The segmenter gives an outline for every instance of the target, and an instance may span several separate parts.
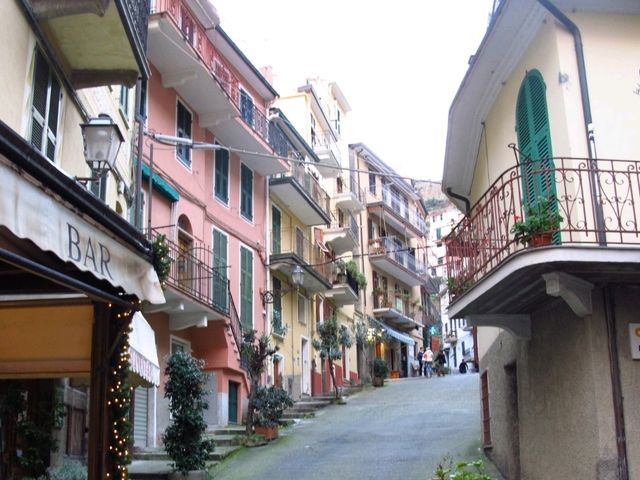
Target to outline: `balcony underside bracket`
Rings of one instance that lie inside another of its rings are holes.
[[[195,326],[199,328],[203,328],[207,326],[208,321],[206,315],[201,314],[197,313],[188,313],[186,314],[171,314],[170,319],[170,330],[173,331],[182,330],[191,327]]]
[[[553,272],[542,275],[546,283],[546,293],[551,296],[560,297],[566,302],[576,315],[580,317],[584,317],[592,314],[592,303],[591,292],[594,285],[577,277],[561,272]]]
[[[478,315],[467,315],[466,319],[469,325],[479,327],[485,326],[496,327],[506,330],[518,339],[527,340],[531,340],[531,324],[530,315],[526,314],[482,314]]]

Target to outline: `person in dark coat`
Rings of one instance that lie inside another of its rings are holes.
[[[443,351],[441,349],[435,359],[437,377],[438,376],[443,376],[445,375],[444,368],[446,361],[446,356],[445,356]]]
[[[423,374],[423,349],[421,346],[417,355],[417,360],[419,363],[419,375],[422,376]]]

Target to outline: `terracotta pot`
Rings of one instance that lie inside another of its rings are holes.
[[[271,427],[267,426],[263,426],[257,425],[255,428],[255,433],[260,434],[264,436],[266,440],[270,441],[278,437],[278,427],[276,426]]]
[[[553,232],[545,232],[531,236],[529,244],[534,247],[546,246],[551,244],[553,239]]]
[[[380,377],[373,377],[372,382],[373,386],[376,387],[382,387],[384,384],[384,378]]]

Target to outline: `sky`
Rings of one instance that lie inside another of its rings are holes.
[[[304,84],[307,78],[319,77],[337,82],[351,107],[343,133],[348,143],[364,143],[380,158],[402,175],[416,179],[441,181],[442,176],[449,107],[467,70],[469,57],[475,53],[486,30],[493,0],[324,0],[313,2],[301,0],[211,0],[220,15],[221,26],[256,67],[272,66],[277,92],[284,94]]]

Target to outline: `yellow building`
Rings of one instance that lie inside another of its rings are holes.
[[[640,478],[640,443],[634,432],[640,431],[640,421],[635,411],[640,400],[637,300],[640,276],[637,211],[640,158],[638,76],[638,52],[640,48],[640,3],[625,1],[592,2],[588,1],[505,0],[500,3],[450,109],[443,189],[466,215],[446,239],[448,274],[451,278],[449,318],[466,320],[478,328],[482,406],[483,445],[507,478]]]

